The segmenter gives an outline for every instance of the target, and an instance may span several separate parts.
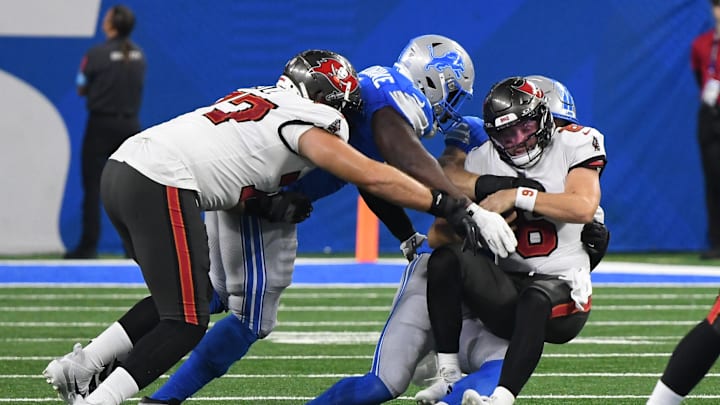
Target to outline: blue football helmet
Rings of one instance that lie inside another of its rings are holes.
[[[433,114],[441,129],[445,129],[450,127],[462,118],[459,112],[462,105],[473,96],[474,67],[470,57],[463,47],[453,40],[439,35],[424,35],[412,39],[401,53],[394,66],[402,73],[411,79],[416,86],[421,90],[428,99],[433,109]]]
[[[525,78],[538,86],[543,92],[547,99],[550,110],[554,118],[565,120],[574,124],[578,124],[574,99],[568,88],[558,81],[541,75],[532,75]]]

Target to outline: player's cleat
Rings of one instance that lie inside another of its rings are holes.
[[[450,369],[440,368],[440,376],[437,381],[427,388],[418,392],[415,396],[415,400],[418,405],[430,405],[435,404],[448,394],[451,393],[455,382],[457,382],[461,377],[460,371],[456,369]]]
[[[482,396],[476,391],[472,389],[466,389],[463,394],[462,399],[461,405],[486,405],[492,403],[490,398],[486,396]]]
[[[70,405],[72,405],[77,396],[88,395],[90,381],[95,373],[93,369],[86,367],[85,362],[85,357],[80,343],[76,343],[73,348],[72,352],[60,358],[51,361],[43,372],[47,382],[57,391],[61,399]]]
[[[164,404],[169,405],[180,405],[181,401],[175,399],[165,400],[157,400],[146,396],[141,399],[141,401],[137,404],[140,405],[160,405]]]

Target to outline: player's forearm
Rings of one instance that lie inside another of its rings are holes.
[[[479,175],[468,172],[462,167],[455,164],[450,164],[452,165],[444,166],[444,170],[446,175],[452,182],[464,195],[468,196],[471,200],[475,200],[475,184]]]
[[[592,193],[585,194],[568,192],[558,193],[546,193],[531,189],[524,189],[529,193],[522,193],[523,188],[502,189],[490,195],[478,204],[483,208],[498,213],[502,213],[515,208],[525,210],[563,222],[570,223],[590,223],[599,203],[599,194],[596,198]]]
[[[446,146],[438,161],[446,175],[458,189],[472,200],[475,200],[475,183],[478,175],[465,171],[464,164],[467,155],[464,151],[454,146]]]
[[[599,182],[599,173],[595,169],[577,168],[570,171],[566,178],[564,191],[560,193],[554,193],[536,192],[537,196],[533,204],[520,192],[515,189],[516,193],[511,197],[516,207],[521,208],[533,205],[532,211],[559,221],[570,223],[587,223],[591,222],[600,202],[601,194]]]
[[[591,222],[598,206],[599,202],[591,197],[568,193],[551,193],[539,192],[536,199],[533,212],[562,222],[571,223],[579,223],[583,224]]]
[[[432,196],[429,189],[416,180],[394,168],[388,165],[373,162],[366,169],[362,180],[355,183],[361,188],[368,192],[384,199],[394,204],[424,212],[430,208],[432,201]]]
[[[430,188],[442,190],[455,197],[468,196],[463,190],[459,188],[449,179],[436,159],[423,149],[415,154],[407,154],[413,157],[397,162],[393,165]]]

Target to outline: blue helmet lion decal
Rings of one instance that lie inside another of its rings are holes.
[[[429,45],[428,48],[432,59],[426,64],[425,69],[426,71],[434,68],[440,72],[441,72],[447,68],[451,69],[457,79],[461,78],[463,73],[465,72],[465,65],[462,57],[458,52],[452,51],[448,52],[441,56],[435,56],[432,45]]]

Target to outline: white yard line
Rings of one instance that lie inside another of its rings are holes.
[[[127,311],[128,307],[124,306],[25,306],[21,307],[13,306],[0,306],[0,311],[6,312],[106,312]],[[280,305],[279,312],[388,312],[392,308],[386,305],[374,306],[293,306]],[[662,305],[592,305],[593,311],[644,311],[667,310],[708,310],[709,306],[705,304],[671,305],[660,304]]]

